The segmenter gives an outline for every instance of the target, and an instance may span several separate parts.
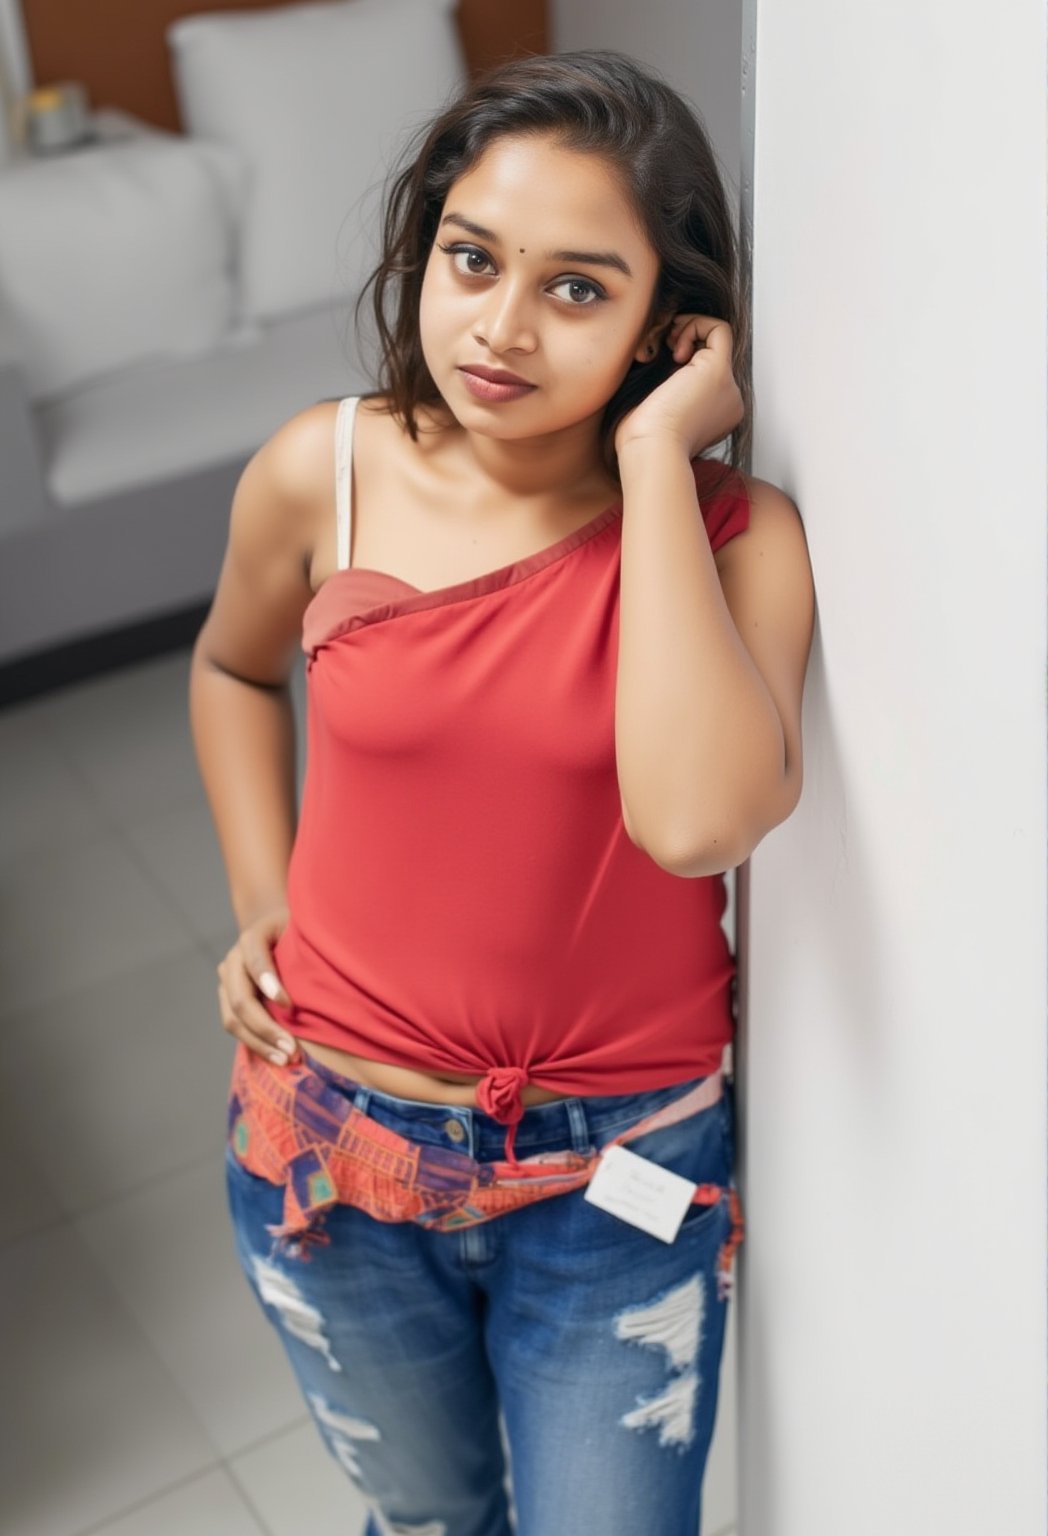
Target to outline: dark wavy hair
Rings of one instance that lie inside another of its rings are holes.
[[[621,53],[599,49],[523,57],[498,66],[467,85],[456,99],[411,138],[388,184],[382,214],[382,255],[355,303],[354,317],[359,335],[362,309],[370,297],[378,339],[378,394],[388,396],[391,410],[415,441],[418,436],[417,408],[441,401],[423,356],[418,323],[422,279],[448,192],[496,139],[524,134],[551,135],[564,147],[600,156],[617,174],[661,263],[648,323],[666,309],[701,313],[729,321],[733,336],[733,369],[746,413],[729,438],[728,464],[742,469],[749,452],[752,416],[748,294],[744,293],[738,240],[708,132],[682,97],[658,76]],[[663,344],[650,362],[634,363],[604,410],[600,444],[607,469],[618,479],[613,442],[619,420],[676,369],[671,352]]]

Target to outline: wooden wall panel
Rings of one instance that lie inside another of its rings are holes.
[[[169,64],[165,30],[178,17],[214,10],[259,9],[289,0],[89,0],[22,0],[25,32],[35,86],[41,86],[78,79],[86,85],[90,107],[118,107],[163,129],[182,131]],[[547,0],[459,0],[458,18],[464,51],[472,72],[515,54],[548,50]]]

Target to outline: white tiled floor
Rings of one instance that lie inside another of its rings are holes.
[[[225,1099],[233,1044],[219,1024],[214,966],[235,936],[217,844],[192,747],[187,710],[187,650],[0,712],[0,1353],[6,1426],[0,1432],[0,1529],[8,1536],[319,1536],[360,1536],[365,1512],[350,1481],[322,1447],[276,1338],[251,1298],[233,1253],[222,1174]],[[733,1306],[706,1497],[706,1532],[730,1536],[734,1395]],[[295,683],[301,776],[304,708],[301,669]]]

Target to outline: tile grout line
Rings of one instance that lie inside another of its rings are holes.
[[[92,1536],[118,1520],[147,1509],[158,1500],[184,1487],[188,1487],[219,1471],[229,1474],[229,1468],[220,1456],[213,1463],[162,1486],[153,1493],[120,1508],[88,1526],[76,1529],[70,1536]],[[258,1522],[263,1536],[275,1536],[263,1522]],[[242,1497],[242,1489],[231,1476],[230,1481],[238,1495]],[[249,1513],[257,1520],[256,1511],[248,1504]]]
[[[253,1498],[239,1476],[233,1462],[235,1457],[225,1457],[222,1463],[228,1475],[263,1532],[265,1536],[278,1536],[258,1508]],[[307,1412],[284,1427],[261,1437],[236,1453],[236,1458],[257,1449],[306,1424],[313,1424],[312,1416]]]
[[[253,1452],[279,1439],[293,1431],[314,1423],[312,1416],[304,1406],[301,1412],[292,1419],[246,1443],[233,1452],[224,1454],[221,1458],[223,1464],[232,1470],[232,1463],[240,1457]]]
[[[222,1144],[213,1152],[206,1153],[176,1167],[160,1171],[127,1189],[105,1197],[71,1215],[67,1219],[72,1225],[104,1213],[116,1205],[163,1186],[186,1174],[200,1170],[214,1163],[216,1177],[221,1177],[221,1164],[225,1145],[224,1138]]]
[[[143,860],[123,818],[109,808],[97,793],[90,778],[83,770],[79,760],[68,752],[62,739],[45,718],[39,722],[42,734],[50,748],[78,785],[97,816],[100,825],[109,836],[115,837],[138,871],[147,881],[178,921],[180,928],[186,929],[186,917],[168,892],[157,880]],[[197,795],[195,789],[192,797],[187,794],[184,798],[187,804]],[[198,937],[195,933],[191,933],[192,939]]]
[[[219,1127],[223,1139],[212,1152],[197,1156],[175,1167],[159,1171],[125,1189],[104,1196],[74,1211],[63,1207],[61,1191],[47,1182],[39,1169],[36,1174],[60,1208],[57,1214],[12,1235],[0,1234],[0,1254],[9,1252],[21,1242],[63,1226],[75,1229],[76,1223],[104,1212],[123,1201],[133,1198],[139,1194],[157,1188],[182,1175],[199,1169],[212,1161],[219,1169],[224,1145],[224,1127],[220,1121]],[[211,959],[211,953],[201,940],[186,945],[186,954],[200,952],[201,957]],[[47,1006],[69,1000],[85,989],[79,988],[71,992],[60,994],[49,1000]],[[117,976],[130,975],[137,969],[147,969],[156,961],[150,960],[113,974]],[[24,1010],[20,1008],[7,1016],[0,1009],[0,1025],[6,1020],[39,1005],[30,1005]],[[0,1092],[4,1085],[4,1076],[0,1073]],[[96,984],[101,985],[113,978],[104,978]],[[232,1069],[232,1052],[227,1072]]]
[[[249,1512],[257,1524],[263,1536],[278,1536],[278,1534],[263,1516],[257,1505],[237,1476],[232,1466],[227,1463],[223,1463],[224,1468],[232,1483]]]
[[[21,1013],[65,1002],[73,998],[81,991],[103,985],[118,977],[131,974],[182,951],[176,950],[125,965],[78,983],[74,987],[16,1003],[12,1008],[0,1003],[0,1024]],[[142,865],[124,831],[102,829],[97,837],[81,842],[81,848],[89,843],[103,844],[117,842],[125,855],[131,850],[131,858],[137,873],[145,878],[166,909],[167,914],[181,941],[181,949],[188,950],[198,948],[202,941],[199,935],[188,928],[184,915],[173,903],[170,896],[159,887],[154,877]],[[27,862],[35,856],[30,852],[26,854]]]
[[[136,1342],[158,1369],[168,1389],[211,1453],[212,1460],[169,1485],[165,1485],[127,1508],[132,1509],[146,1505],[169,1488],[193,1481],[223,1464],[222,1454],[163,1357],[133,1311],[127,1304],[85,1240],[70,1224],[72,1236],[81,1251],[82,1260],[94,1271],[94,1278],[120,1316],[122,1325],[134,1336]],[[90,1526],[76,1531],[71,1536],[87,1536],[122,1516],[127,1510],[115,1510]]]

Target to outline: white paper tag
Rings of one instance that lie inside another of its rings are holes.
[[[674,1241],[697,1188],[697,1184],[642,1157],[620,1144],[614,1144],[605,1149],[585,1192],[585,1200],[668,1243]]]

